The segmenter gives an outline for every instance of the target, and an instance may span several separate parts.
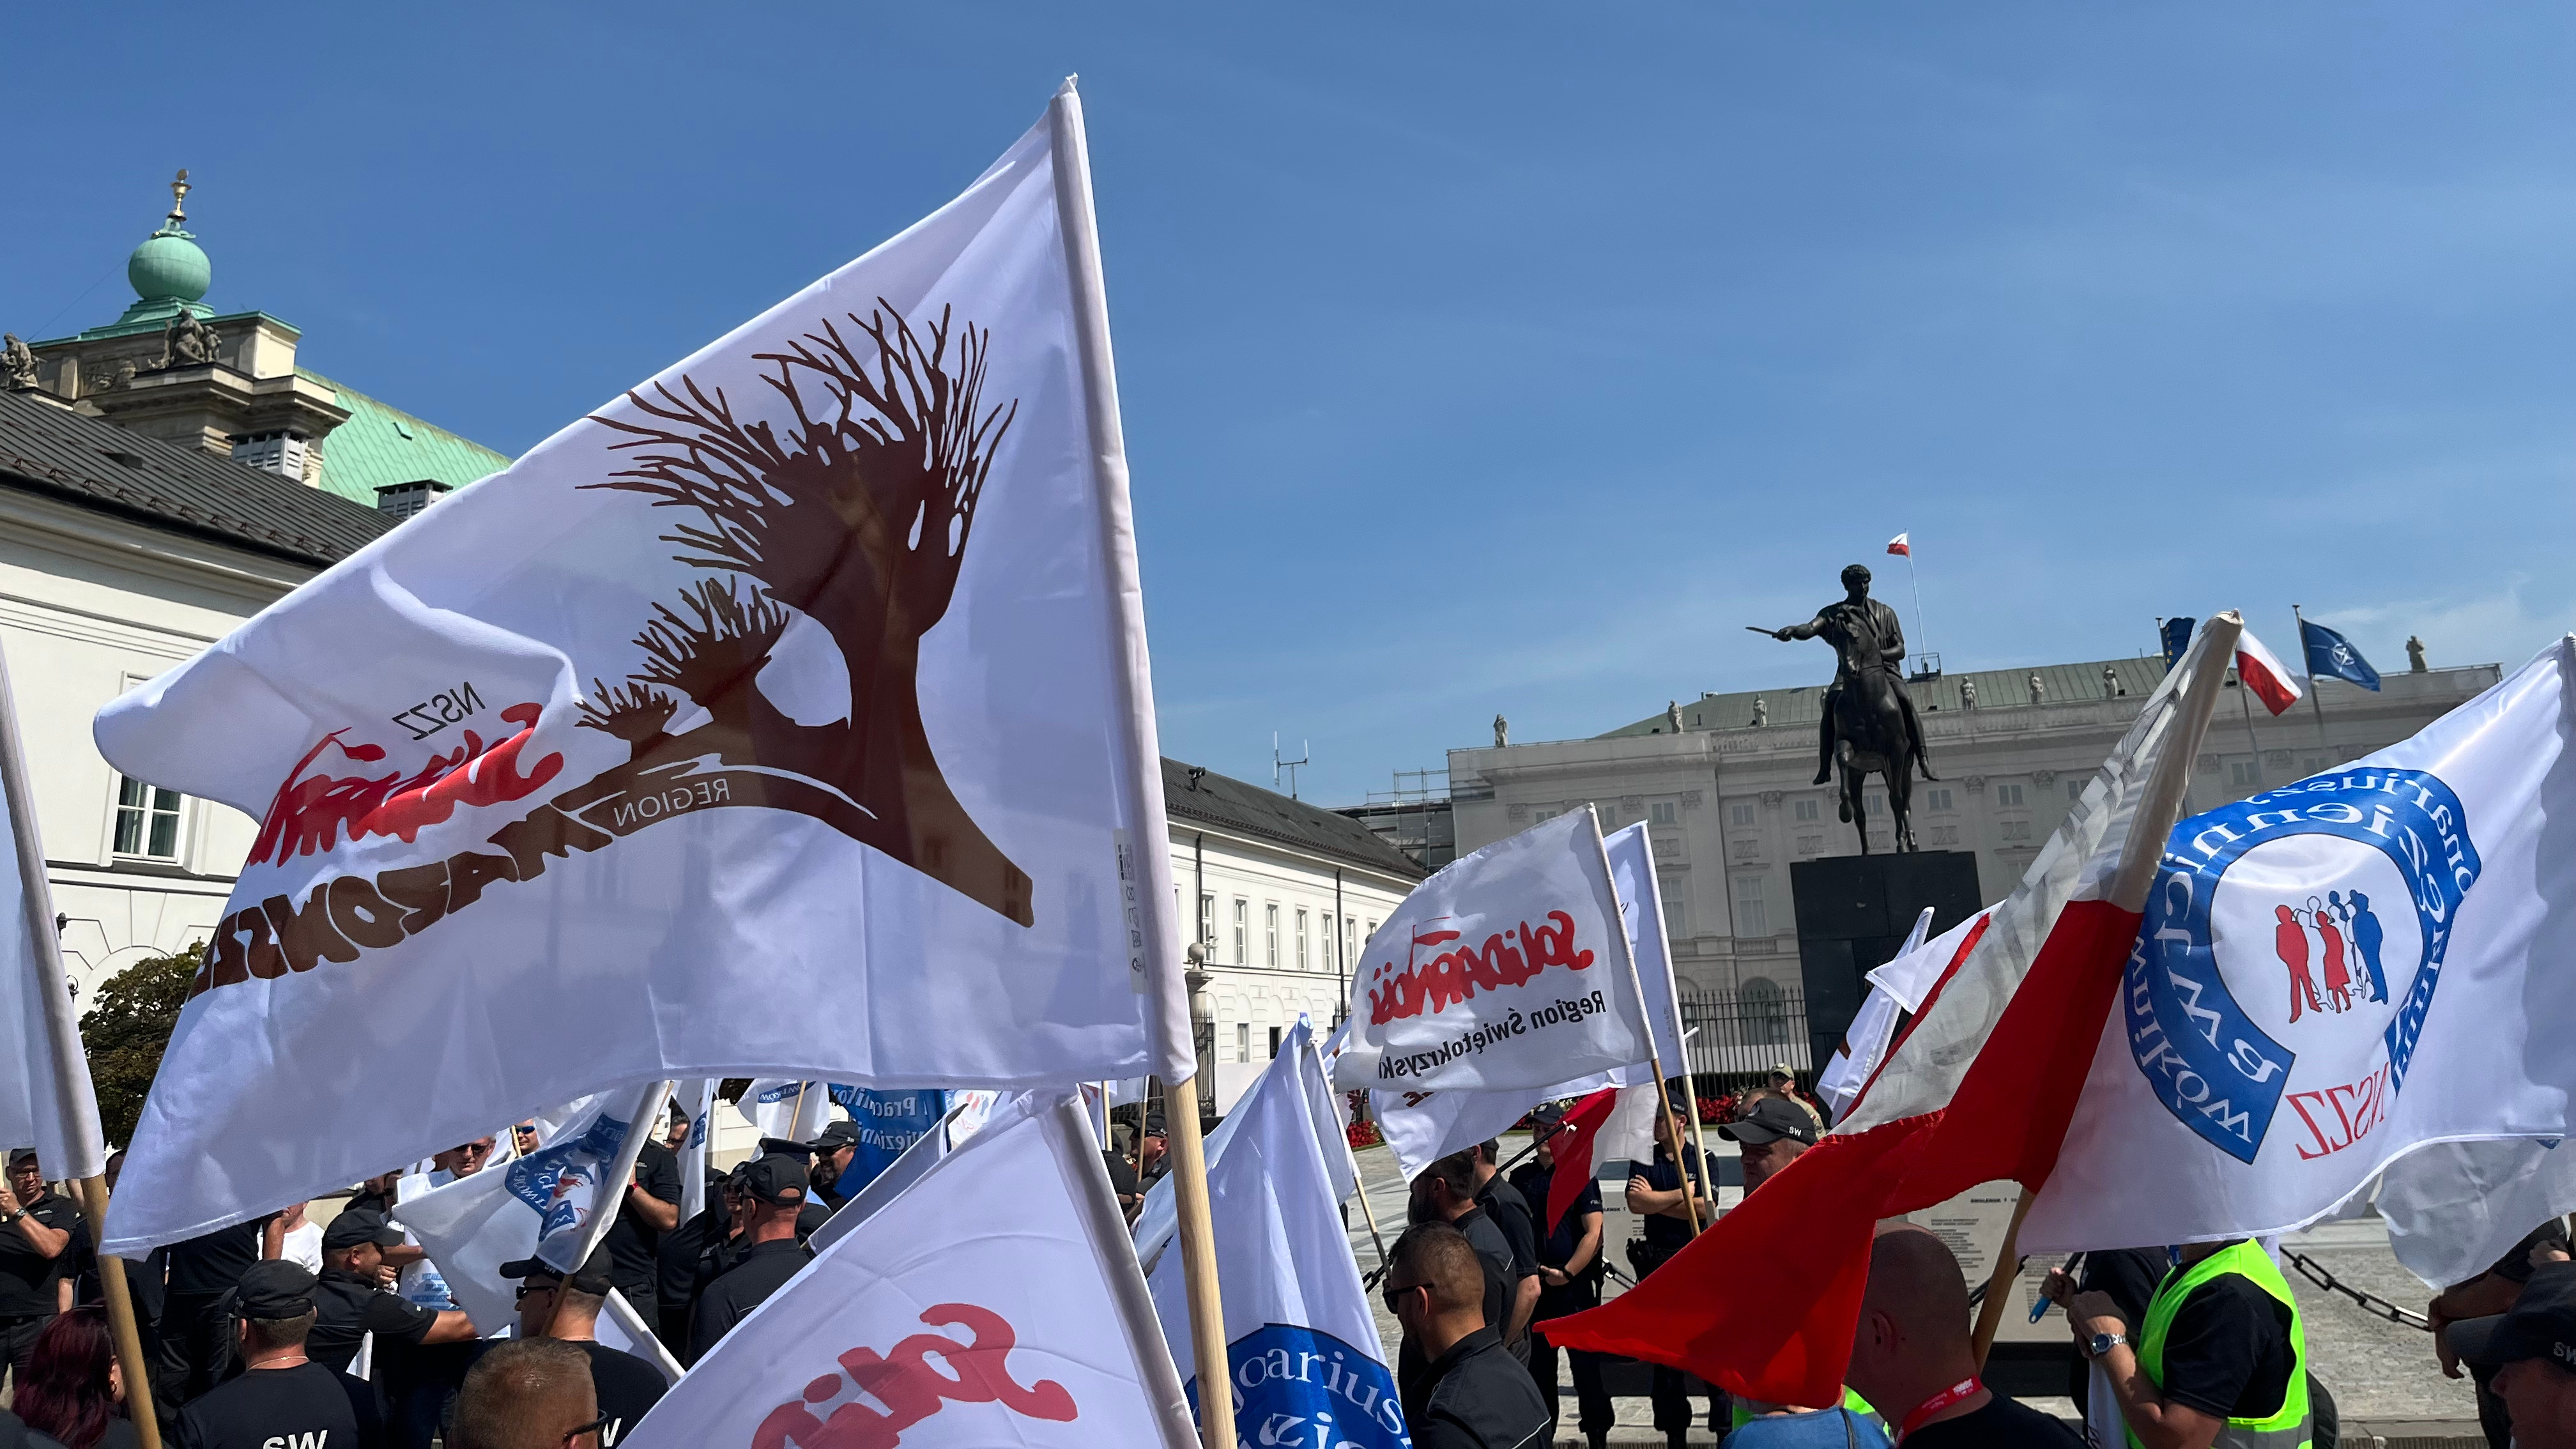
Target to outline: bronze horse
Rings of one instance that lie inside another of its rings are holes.
[[[1897,692],[1903,687],[1893,672],[1883,667],[1878,641],[1864,633],[1831,640],[1842,653],[1847,677],[1833,703],[1834,761],[1840,782],[1840,819],[1855,825],[1862,854],[1870,853],[1863,784],[1873,771],[1886,779],[1895,851],[1913,851],[1918,849],[1910,821],[1910,791],[1917,761],[1915,748]]]

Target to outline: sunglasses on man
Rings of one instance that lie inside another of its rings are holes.
[[[595,1436],[601,1433],[613,1422],[615,1415],[603,1414],[598,1418],[584,1425],[568,1430],[562,1435],[560,1443],[568,1449],[584,1436]]]
[[[1389,1312],[1400,1315],[1400,1305],[1405,1295],[1429,1286],[1425,1281],[1402,1285],[1390,1285],[1382,1290],[1383,1299]]]

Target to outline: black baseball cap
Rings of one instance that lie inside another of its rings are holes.
[[[739,1174],[745,1192],[757,1200],[775,1206],[800,1206],[805,1202],[808,1171],[803,1159],[780,1155],[770,1155],[754,1159],[743,1166]]]
[[[1720,1135],[1728,1140],[1750,1145],[1761,1145],[1786,1138],[1792,1138],[1808,1146],[1816,1142],[1815,1123],[1797,1106],[1784,1098],[1766,1097],[1754,1105],[1743,1118],[1719,1128]]]
[[[344,1210],[325,1227],[321,1247],[327,1251],[343,1250],[371,1242],[381,1246],[399,1245],[405,1241],[404,1234],[382,1214],[370,1209],[355,1208]]]
[[[1553,1101],[1541,1103],[1529,1112],[1530,1121],[1534,1127],[1543,1129],[1554,1126],[1563,1121],[1566,1115],[1565,1110]]]
[[[2444,1330],[2449,1347],[2462,1359],[2481,1366],[2497,1366],[2526,1359],[2545,1358],[2561,1369],[2576,1372],[2576,1263],[2553,1263],[2536,1269],[2513,1309],[2505,1314],[2452,1322]]]
[[[817,1138],[803,1145],[809,1152],[820,1155],[827,1155],[843,1148],[856,1146],[860,1137],[855,1123],[845,1118],[827,1123]]]
[[[236,1291],[238,1308],[242,1317],[263,1320],[292,1320],[316,1309],[313,1293],[317,1277],[297,1262],[282,1259],[257,1262],[239,1278]]]
[[[1162,1112],[1157,1111],[1146,1115],[1143,1126],[1143,1136],[1167,1136],[1165,1117]]]
[[[13,1169],[23,1163],[36,1161],[38,1153],[31,1147],[12,1148],[8,1153],[7,1166]]]
[[[758,1157],[783,1156],[802,1162],[810,1161],[814,1149],[810,1144],[797,1140],[773,1137],[761,1137],[758,1144]]]
[[[605,1298],[613,1289],[609,1275],[610,1257],[604,1245],[570,1275],[536,1257],[504,1263],[497,1271],[502,1278],[566,1284],[577,1292]]]

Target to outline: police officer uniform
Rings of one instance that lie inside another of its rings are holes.
[[[1428,1389],[1421,1410],[1409,1419],[1414,1449],[1519,1449],[1542,1442],[1549,1424],[1549,1413],[1526,1369],[1503,1349],[1496,1329],[1490,1326],[1469,1333],[1427,1366]]]
[[[1690,1163],[1689,1178],[1693,1195],[1714,1206],[1716,1173],[1713,1157],[1693,1148],[1682,1158],[1660,1143],[1639,1174],[1654,1191],[1674,1191],[1683,1187],[1684,1163]],[[1689,1221],[1659,1213],[1641,1218],[1641,1241],[1629,1244],[1631,1265],[1643,1279],[1693,1240]],[[1669,1436],[1687,1432],[1694,1414],[1682,1371],[1656,1364],[1649,1375],[1654,1427]],[[1696,1105],[1676,1095],[1668,1102],[1678,1119],[1696,1111]],[[1711,1419],[1716,1417],[1719,1392],[1712,1391]]]
[[[48,1190],[43,1197],[0,1216],[0,1361],[24,1375],[38,1334],[57,1312],[57,1281],[79,1262],[74,1247],[84,1229],[79,1212],[66,1196]],[[73,1236],[53,1258],[39,1253],[20,1225],[22,1220]],[[12,1167],[35,1158],[33,1150],[21,1149],[9,1154]]]
[[[1578,1402],[1578,1428],[1596,1443],[1616,1425],[1615,1410],[1602,1379],[1603,1355],[1579,1349],[1565,1349]],[[1533,1317],[1534,1325],[1598,1306],[1604,1244],[1596,1238],[1591,1258],[1571,1270],[1567,1284],[1543,1284]],[[1582,1239],[1586,1215],[1599,1216],[1604,1212],[1598,1181],[1585,1181],[1561,1219],[1551,1225],[1537,1248],[1537,1261],[1545,1268],[1567,1270]],[[1587,1174],[1590,1164],[1559,1159],[1552,1169],[1533,1160],[1514,1173],[1513,1186],[1542,1218],[1546,1214],[1556,1171]],[[1529,1367],[1554,1425],[1561,1415],[1557,1370],[1558,1350],[1535,1328],[1530,1336]],[[1550,1102],[1532,1112],[1534,1130],[1546,1134],[1563,1121],[1563,1110]]]
[[[656,1318],[659,1277],[655,1260],[663,1233],[645,1222],[631,1200],[631,1193],[620,1193],[618,1213],[604,1240],[613,1284],[648,1324]],[[648,1139],[641,1147],[635,1164],[634,1185],[649,1197],[675,1206],[681,1201],[682,1187],[678,1157],[667,1145]]]
[[[188,1404],[178,1415],[174,1440],[179,1449],[259,1449],[278,1444],[377,1449],[385,1443],[385,1427],[371,1386],[309,1358],[283,1366],[251,1368]],[[275,1260],[258,1263],[241,1277],[237,1290],[238,1313],[245,1319],[292,1320],[318,1309],[316,1277],[296,1262]]]
[[[589,1356],[599,1412],[609,1420],[600,1430],[602,1449],[611,1449],[669,1389],[660,1371],[635,1354],[592,1340],[567,1340]],[[523,1281],[523,1293],[533,1288],[559,1284],[576,1292],[604,1299],[618,1289],[612,1278],[612,1261],[604,1247],[569,1277],[536,1257],[503,1264],[498,1271],[501,1277]]]
[[[357,1354],[363,1335],[374,1332],[380,1350],[396,1343],[418,1346],[438,1320],[436,1312],[383,1289],[375,1279],[337,1268],[325,1268],[312,1291],[319,1317],[306,1343],[310,1359],[344,1373]],[[403,1231],[372,1211],[343,1210],[325,1230],[322,1246],[326,1254],[374,1241],[380,1248],[404,1243]]]
[[[688,1363],[694,1365],[732,1328],[790,1280],[811,1259],[800,1237],[755,1243],[743,1249],[732,1266],[708,1284],[693,1313]],[[772,1206],[794,1209],[808,1205],[806,1166],[790,1156],[774,1155],[753,1159],[739,1173],[743,1190],[752,1200]]]

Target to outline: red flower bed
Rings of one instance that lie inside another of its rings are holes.
[[[1350,1123],[1346,1130],[1349,1143],[1352,1149],[1357,1150],[1379,1145],[1383,1140],[1377,1124],[1371,1119]]]

